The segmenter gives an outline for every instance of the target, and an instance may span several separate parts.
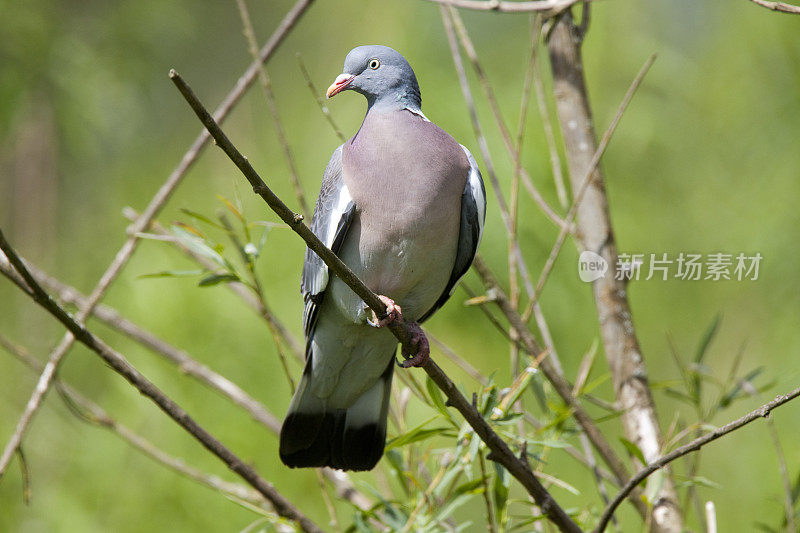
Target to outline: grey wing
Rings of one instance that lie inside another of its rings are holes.
[[[485,221],[486,201],[485,187],[477,164],[474,158],[467,148],[461,145],[468,158],[470,166],[470,171],[465,188],[462,194],[460,228],[457,252],[452,273],[442,294],[431,309],[426,312],[418,321],[422,322],[427,319],[437,311],[450,297],[454,291],[457,283],[468,270],[474,258],[482,236]]]
[[[339,146],[333,154],[328,164],[323,177],[320,194],[316,203],[311,223],[311,230],[321,241],[335,253],[338,253],[355,213],[355,205],[345,184],[342,175],[342,146]],[[316,253],[307,248],[301,278],[301,290],[304,300],[303,325],[306,339],[310,338],[313,333],[319,308],[323,300],[329,277],[328,268]]]

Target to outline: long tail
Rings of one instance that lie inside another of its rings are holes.
[[[280,433],[280,457],[283,463],[290,467],[317,467],[328,466],[335,469],[361,471],[373,469],[382,456],[385,444],[387,419],[395,357],[391,357],[386,369],[371,388],[363,394],[348,409],[327,409],[323,402],[311,392],[305,393],[310,377],[310,359],[293,399]]]

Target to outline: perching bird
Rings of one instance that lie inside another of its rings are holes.
[[[485,215],[485,191],[478,167],[470,152],[422,114],[419,84],[408,62],[392,48],[376,45],[355,47],[345,59],[343,72],[327,90],[327,98],[349,89],[366,96],[368,109],[359,131],[334,151],[324,174],[311,225],[312,231],[329,247],[387,304],[388,316],[379,322],[344,282],[332,275],[317,254],[307,249],[300,283],[305,303],[303,320],[306,340],[306,365],[280,434],[280,458],[288,467],[330,467],[345,470],[371,470],[383,454],[397,339],[383,326],[392,321],[423,322],[444,304],[472,262],[481,237]],[[422,366],[429,356],[427,342],[418,327],[418,353],[401,366]]]

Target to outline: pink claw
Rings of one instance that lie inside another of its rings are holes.
[[[424,366],[430,358],[430,352],[429,343],[422,329],[415,321],[408,324],[413,330],[411,342],[403,345],[401,351],[406,360],[401,363],[402,368],[419,367]]]
[[[378,295],[378,298],[386,304],[387,312],[384,317],[377,321],[377,327],[380,328],[396,322],[399,323],[403,320],[401,307],[394,302],[391,298],[383,295]]]

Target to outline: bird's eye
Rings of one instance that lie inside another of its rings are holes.
[[[370,59],[368,63],[368,67],[373,70],[379,69],[380,65],[380,61],[376,58],[372,58],[374,59]]]

